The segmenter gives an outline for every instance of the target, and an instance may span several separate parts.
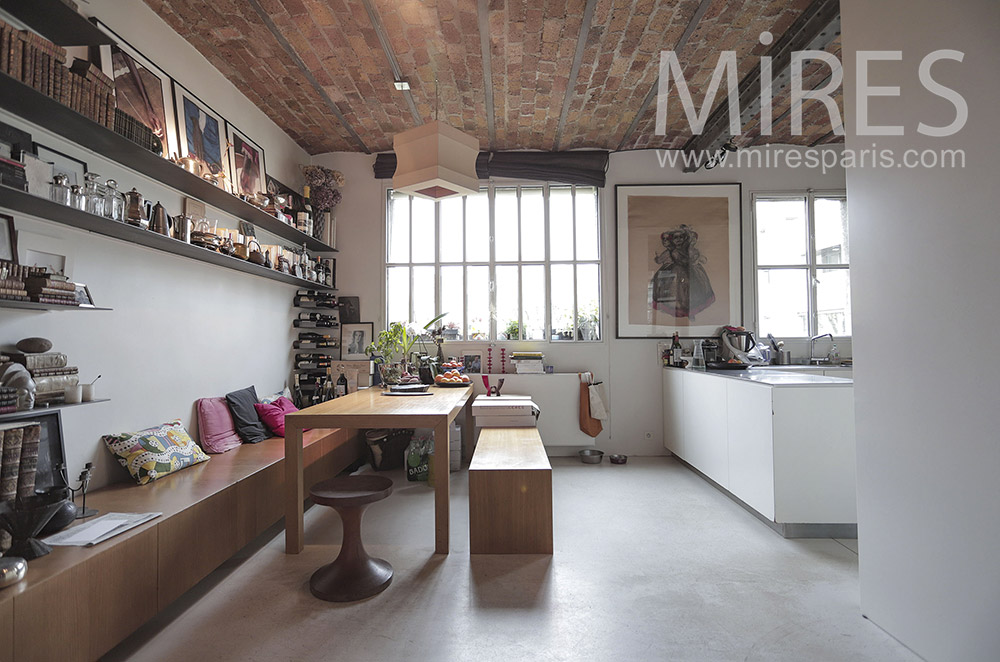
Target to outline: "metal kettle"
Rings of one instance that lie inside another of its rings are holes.
[[[150,221],[149,230],[168,237],[170,236],[170,221],[163,206],[158,201],[153,207]]]
[[[147,227],[149,222],[146,213],[143,196],[134,187],[126,194],[127,204],[126,220],[129,224],[145,228]]]

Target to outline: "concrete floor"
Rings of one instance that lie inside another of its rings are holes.
[[[336,556],[341,533],[338,516],[329,508],[313,507],[306,514],[307,548],[300,556],[284,556],[282,534],[258,542],[197,586],[169,610],[110,653],[105,660],[205,660],[276,661],[509,660],[832,661],[907,661],[920,659],[859,614],[857,541],[785,540],[682,465],[669,458],[632,458],[627,465],[583,465],[574,459],[554,458],[555,553],[552,557],[468,555],[467,472],[452,475],[452,553],[446,557],[433,555],[433,494],[424,484],[407,483],[401,472],[389,472],[397,485],[393,496],[368,508],[363,532],[369,552],[389,560],[395,568],[394,583],[382,594],[360,603],[337,605],[313,599],[307,587],[310,573]]]

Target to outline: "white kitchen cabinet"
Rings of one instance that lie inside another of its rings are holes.
[[[698,372],[663,368],[664,444],[669,450],[771,522],[786,535],[812,535],[815,531],[832,530],[843,536],[857,521],[853,394],[852,382],[828,377],[844,377],[843,369],[830,376],[813,375],[797,370],[795,374]]]

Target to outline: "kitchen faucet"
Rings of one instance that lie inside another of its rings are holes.
[[[819,365],[829,363],[831,362],[829,355],[825,358],[816,358],[814,355],[815,342],[820,339],[827,337],[829,337],[833,342],[834,338],[831,333],[827,333],[814,336],[810,338],[810,365]],[[834,343],[834,349],[836,346]]]

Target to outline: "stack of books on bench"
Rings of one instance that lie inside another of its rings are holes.
[[[517,374],[541,374],[545,372],[543,360],[545,358],[541,352],[515,352],[511,354],[511,363],[515,368]]]

